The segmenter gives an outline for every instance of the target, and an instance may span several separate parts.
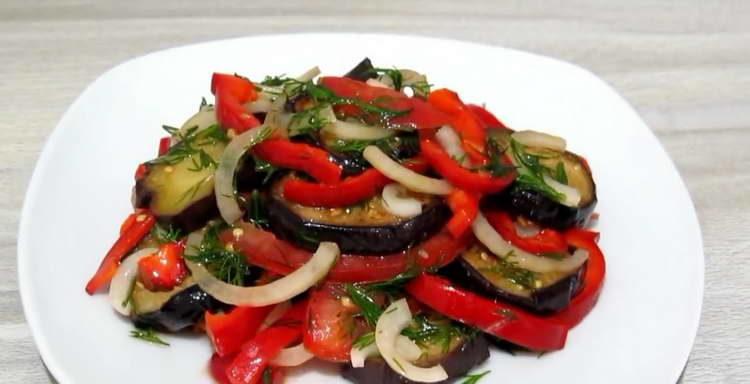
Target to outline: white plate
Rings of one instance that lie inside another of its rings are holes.
[[[267,74],[297,74],[316,64],[327,74],[342,74],[366,55],[379,65],[413,68],[426,73],[432,83],[458,90],[464,100],[485,104],[511,127],[540,130],[565,136],[571,149],[588,157],[598,185],[601,243],[609,263],[606,284],[599,303],[584,323],[570,332],[566,349],[542,356],[516,356],[495,352],[483,368],[493,370],[486,382],[563,383],[675,383],[686,361],[698,326],[703,290],[703,253],[700,230],[691,200],[679,175],[660,144],[630,106],[606,84],[585,69],[553,59],[512,50],[453,41],[401,36],[338,34],[309,34],[255,37],[207,43],[158,52],[126,62],[103,74],[72,104],[52,134],[40,158],[29,187],[20,226],[18,248],[19,282],[25,313],[43,360],[60,383],[210,383],[206,367],[211,348],[205,338],[167,337],[172,344],[168,349],[130,339],[131,324],[114,314],[103,293],[89,298],[83,287],[115,237],[121,220],[131,211],[130,196],[135,165],[154,156],[162,124],[179,125],[197,109],[201,96],[209,96],[210,74],[215,71],[236,72],[258,79]],[[295,383],[344,382],[314,368],[291,374]]]

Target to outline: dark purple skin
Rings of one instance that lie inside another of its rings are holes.
[[[559,230],[585,226],[594,210],[597,202],[596,198],[581,207],[569,207],[561,204],[534,190],[523,189],[513,186],[497,194],[486,196],[481,203],[484,209],[499,209],[507,211],[517,216],[523,216],[543,226]]]
[[[227,310],[230,306],[217,300],[205,292],[197,285],[193,285],[177,293],[168,300],[159,310],[135,316],[132,321],[138,326],[154,328],[163,331],[176,332],[193,326],[201,320],[207,310],[213,313],[222,310]]]
[[[344,226],[314,222],[301,217],[287,207],[287,203],[275,197],[270,197],[267,205],[270,229],[277,236],[302,248],[313,251],[317,248],[319,242],[328,241],[336,242],[342,253],[377,255],[385,255],[400,252],[438,232],[451,216],[451,212],[447,205],[440,203],[428,207],[418,216],[392,225],[378,226]]]
[[[567,307],[574,296],[579,292],[582,287],[586,264],[568,276],[549,286],[534,291],[530,297],[519,296],[497,287],[479,271],[469,264],[463,257],[459,257],[457,261],[442,269],[440,273],[446,275],[453,281],[473,291],[481,293],[494,299],[500,299],[520,306],[536,313],[547,314],[559,311]]]
[[[215,198],[212,194],[195,202],[176,215],[157,215],[156,217],[158,222],[163,225],[171,225],[182,230],[185,234],[203,227],[207,221],[219,215],[218,209]],[[149,208],[152,197],[152,191],[148,189],[142,180],[138,180],[135,185],[134,192],[134,208]]]
[[[449,377],[448,379],[439,383],[443,384],[447,383],[451,383],[464,376],[473,368],[484,361],[489,357],[489,347],[488,342],[482,334],[477,335],[465,342],[442,359],[440,363],[446,371]],[[405,378],[393,370],[380,358],[373,358],[366,360],[364,368],[354,368],[349,365],[342,366],[342,376],[348,380],[358,384],[412,384],[414,382]]]

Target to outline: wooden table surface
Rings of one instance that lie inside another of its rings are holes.
[[[259,34],[308,31],[349,31],[405,33],[447,37],[495,44],[557,57],[584,66],[607,80],[635,106],[672,156],[696,204],[704,236],[706,260],[706,290],[700,330],[683,379],[685,383],[750,383],[750,238],[750,78],[750,1],[683,1],[569,1],[559,5],[544,1],[440,0],[410,2],[365,1],[337,4],[333,2],[248,1],[235,3],[220,1],[133,1],[111,2],[76,0],[3,0],[0,4],[0,93],[5,98],[0,105],[0,290],[0,383],[50,383],[26,326],[17,289],[16,242],[19,213],[27,184],[43,143],[67,107],[89,82],[107,69],[127,59],[156,50],[200,41]]]

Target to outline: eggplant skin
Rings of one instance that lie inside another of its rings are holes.
[[[473,368],[484,361],[489,358],[489,344],[486,338],[482,334],[477,334],[466,341],[459,347],[443,358],[440,363],[448,375],[448,379],[438,383],[450,383],[464,376]],[[410,384],[416,383],[405,378],[390,368],[382,358],[373,358],[366,360],[364,368],[354,368],[349,365],[345,365],[342,369],[342,374],[344,378],[358,384]]]
[[[595,208],[597,201],[596,197],[586,204],[579,207],[571,207],[563,205],[537,191],[512,186],[497,194],[486,196],[482,203],[484,209],[503,209],[515,215],[523,216],[543,226],[559,230],[564,230],[573,227],[581,227],[586,225]]]
[[[213,194],[196,201],[176,215],[157,215],[158,222],[163,225],[171,225],[182,230],[183,232],[188,233],[203,227],[208,220],[219,215],[215,197]],[[134,206],[137,208],[149,208],[152,197],[152,192],[145,184],[142,180],[138,180],[135,185],[134,190]]]
[[[374,67],[369,58],[365,57],[364,59],[348,72],[344,76],[344,77],[356,80],[363,81],[363,82],[377,77]]]
[[[499,288],[494,285],[462,257],[459,257],[457,261],[444,268],[440,272],[461,286],[493,298],[501,299],[540,314],[547,314],[557,312],[567,307],[572,299],[581,290],[586,267],[586,264],[571,274],[548,286],[536,290],[528,297],[517,295]]]
[[[451,212],[447,205],[440,203],[430,206],[418,216],[391,225],[377,226],[345,226],[314,222],[299,216],[277,197],[270,197],[267,205],[270,229],[277,236],[307,250],[314,251],[320,242],[327,241],[336,242],[342,253],[377,255],[390,254],[403,251],[409,247],[437,233],[451,216]]]
[[[171,297],[159,310],[137,315],[133,320],[136,326],[153,328],[164,331],[176,332],[192,326],[202,319],[205,311],[216,312],[223,310],[227,310],[232,307],[217,300],[204,291],[197,285],[192,285]]]

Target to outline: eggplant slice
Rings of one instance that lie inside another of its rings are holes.
[[[412,245],[420,242],[438,232],[450,217],[451,211],[442,201],[431,196],[423,195],[423,211],[420,215],[406,219],[394,216],[384,208],[381,197],[377,196],[356,206],[345,208],[323,208],[302,206],[282,199],[279,182],[273,189],[267,201],[268,218],[271,231],[276,235],[301,247],[313,251],[317,248],[318,242],[327,241],[336,242],[342,253],[381,255],[400,252]]]
[[[556,312],[568,306],[571,299],[581,290],[586,264],[569,274],[565,274],[558,272],[536,273],[522,269],[504,260],[493,255],[481,245],[476,245],[463,253],[458,261],[441,270],[443,274],[448,275],[451,279],[468,288],[485,294],[493,298],[498,298],[518,305],[538,313],[551,313]]]
[[[439,383],[449,383],[460,377],[464,376],[473,368],[489,358],[489,345],[487,339],[481,334],[464,336],[458,343],[454,343],[448,352],[421,358],[414,364],[428,366],[441,364],[450,378]],[[380,357],[367,359],[363,368],[354,368],[349,365],[343,366],[342,373],[343,377],[357,384],[410,384],[414,382],[405,378],[390,368]]]
[[[175,287],[172,291],[160,292],[149,291],[138,282],[134,286],[132,297],[133,311],[133,322],[140,327],[149,327],[164,331],[175,332],[194,326],[202,319],[205,311],[215,312],[227,310],[232,307],[219,301],[204,291],[189,278],[182,285]]]
[[[377,77],[377,73],[374,71],[374,67],[371,62],[369,58],[366,57],[347,73],[344,76],[344,77],[356,80],[363,81],[363,82]]]
[[[562,164],[567,181],[566,184],[578,190],[581,195],[581,201],[574,207],[564,205],[552,198],[537,190],[528,188],[515,183],[500,193],[485,197],[482,202],[483,208],[507,210],[517,216],[522,216],[536,222],[542,226],[562,230],[577,226],[585,226],[594,210],[597,202],[596,186],[589,167],[584,159],[578,155],[568,151],[562,152],[539,148],[526,147],[526,152],[532,155],[538,156],[539,164],[554,172]],[[505,148],[507,156],[513,156],[508,130],[492,130],[490,136],[500,147]]]

